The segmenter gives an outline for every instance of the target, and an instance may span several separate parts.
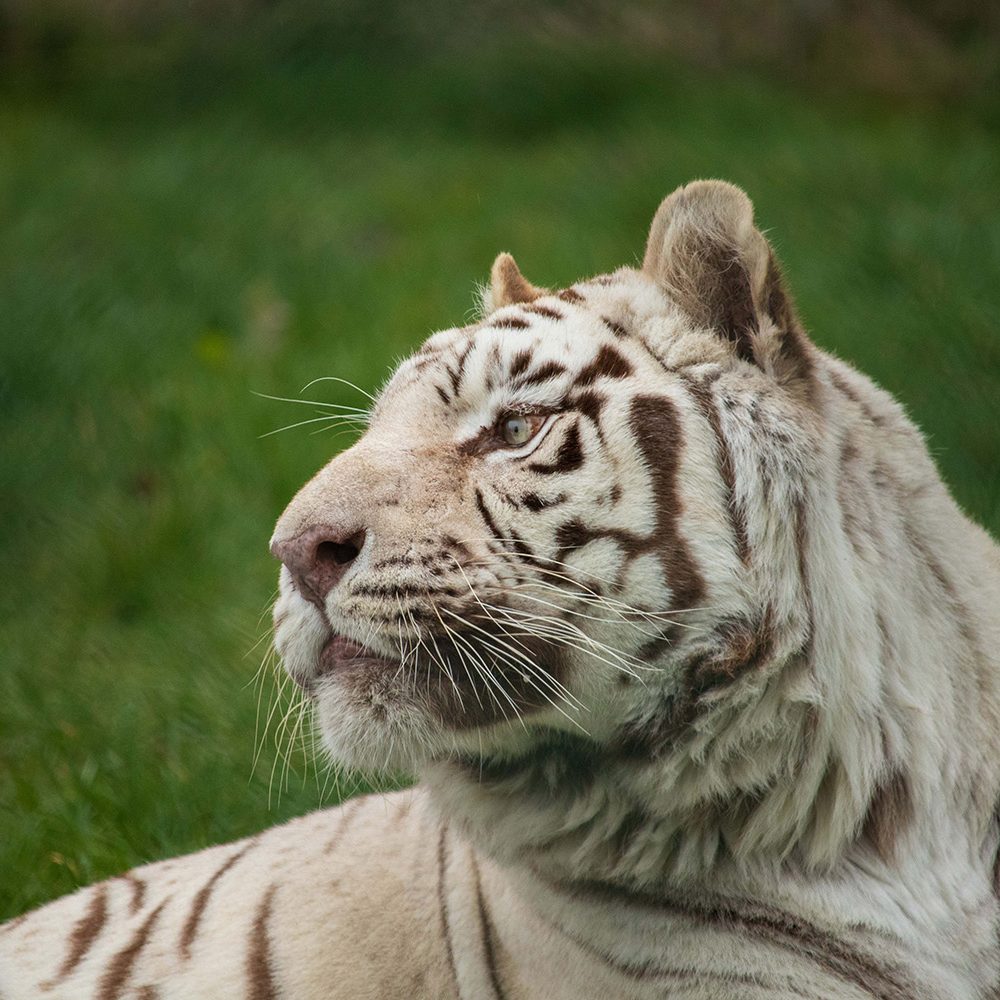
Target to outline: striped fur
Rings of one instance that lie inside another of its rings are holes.
[[[418,774],[419,788],[315,814],[241,843],[142,868],[0,927],[0,997],[370,997],[983,998],[1000,995],[996,881],[1000,790],[1000,555],[994,542],[954,506],[913,426],[888,394],[808,341],[745,194],[720,182],[697,182],[672,194],[656,213],[641,269],[624,268],[553,293],[528,283],[508,254],[497,258],[480,322],[437,334],[397,370],[375,404],[368,433],[303,487],[277,524],[279,543],[322,526],[334,536],[363,538],[349,569],[323,599],[307,598],[284,568],[274,623],[286,671],[310,693],[329,754],[347,768]],[[351,660],[332,660],[330,636],[344,636],[364,649]],[[535,435],[518,446],[503,440],[508,416]]]

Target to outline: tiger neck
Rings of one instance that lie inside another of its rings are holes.
[[[967,824],[939,813],[936,822],[922,824],[919,837],[900,837],[886,855],[872,830],[862,827],[833,863],[819,869],[809,865],[798,847],[783,853],[765,850],[739,858],[733,851],[733,832],[752,811],[752,803],[735,799],[699,814],[655,814],[627,775],[634,762],[609,761],[607,752],[581,738],[554,736],[526,757],[506,762],[468,760],[430,767],[423,776],[434,806],[450,830],[464,839],[499,879],[505,880],[533,906],[583,939],[602,925],[590,912],[612,919],[616,935],[635,915],[657,910],[672,927],[702,928],[709,919],[783,928],[790,947],[800,922],[803,935],[819,924],[832,939],[856,939],[859,926],[870,928],[870,944],[882,946],[887,935],[892,937],[903,967],[931,948],[935,955],[960,954],[969,943],[955,937],[955,927],[965,927],[991,970],[995,957],[993,930],[998,905],[982,854]],[[927,900],[949,899],[949,912],[923,907]]]

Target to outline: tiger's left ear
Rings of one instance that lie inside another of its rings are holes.
[[[642,268],[699,324],[714,330],[731,342],[738,356],[761,367],[786,384],[807,376],[811,369],[811,347],[796,314],[770,244],[754,224],[753,205],[743,190],[722,181],[697,181],[676,190],[662,202],[652,222]]]
[[[487,305],[491,311],[503,306],[530,302],[548,293],[547,289],[532,285],[521,273],[512,255],[508,253],[500,253],[493,263]]]

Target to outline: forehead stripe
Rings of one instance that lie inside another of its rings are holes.
[[[521,387],[535,384],[543,382],[562,374],[566,371],[565,366],[555,361],[549,361],[544,363],[536,369],[519,379],[516,383],[517,387]]]
[[[603,345],[596,358],[581,371],[575,380],[575,384],[579,386],[589,386],[601,377],[616,379],[626,378],[632,375],[634,370],[630,362],[616,350],[608,345]]]
[[[533,303],[525,307],[525,311],[539,315],[557,321],[564,319],[564,315],[559,311],[553,307],[541,304]]]
[[[530,364],[533,357],[533,352],[529,349],[522,349],[515,353],[511,361],[509,371],[511,378],[516,377],[526,370]]]
[[[524,329],[530,326],[529,321],[519,316],[510,316],[506,317],[501,317],[491,321],[490,326],[494,328],[520,329]]]

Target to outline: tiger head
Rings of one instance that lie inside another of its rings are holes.
[[[481,321],[434,335],[396,371],[373,405],[367,432],[302,488],[278,521],[271,549],[282,562],[275,640],[287,671],[312,697],[326,746],[337,763],[364,770],[420,772],[446,810],[460,814],[499,852],[536,850],[642,880],[670,867],[690,871],[722,854],[801,850],[813,862],[828,860],[866,824],[882,796],[885,809],[906,809],[905,740],[865,668],[882,628],[864,590],[827,572],[846,547],[841,504],[844,428],[862,423],[861,405],[897,435],[909,477],[939,482],[916,434],[890,399],[807,340],[746,194],[725,182],[695,182],[670,194],[655,214],[641,268],[624,268],[553,293],[528,283],[508,254],[497,257]],[[867,429],[850,436],[857,469],[874,454]],[[866,502],[859,473],[855,509]]]

